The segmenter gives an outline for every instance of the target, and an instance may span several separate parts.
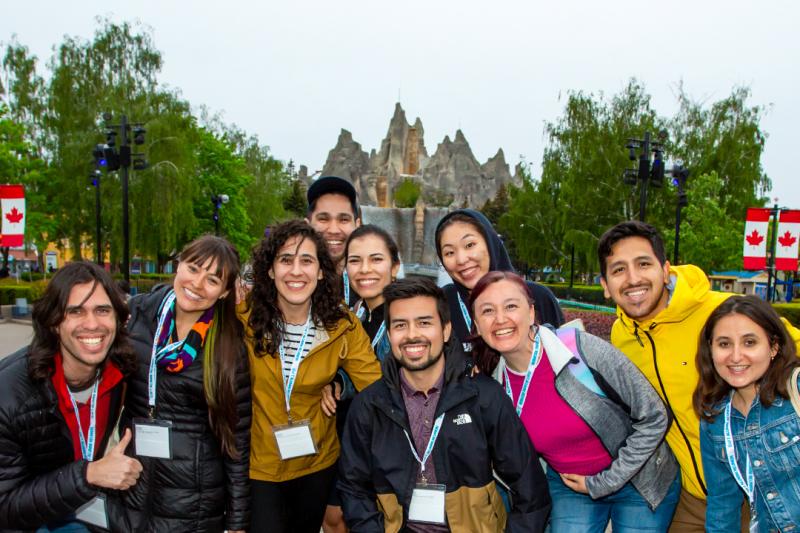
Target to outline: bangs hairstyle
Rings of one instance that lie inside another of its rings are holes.
[[[352,241],[361,238],[372,235],[376,236],[382,239],[389,253],[393,265],[400,265],[400,259],[398,246],[392,237],[381,227],[372,224],[368,224],[357,227],[349,236],[345,245],[345,261],[349,254],[349,247]]]
[[[491,271],[481,277],[472,290],[468,302],[469,309],[473,317],[477,316],[474,307],[476,299],[488,288],[495,283],[505,280],[510,282],[516,286],[524,296],[530,306],[534,306],[534,299],[524,279],[515,273],[504,271]],[[468,340],[473,343],[473,356],[475,363],[483,374],[489,375],[493,373],[499,361],[501,354],[489,346],[477,332],[473,322],[473,330]],[[534,322],[539,325],[539,316],[535,314]]]
[[[311,316],[315,324],[321,324],[328,330],[334,329],[339,321],[349,316],[343,304],[343,279],[338,273],[322,236],[303,220],[292,220],[279,225],[253,250],[253,289],[249,295],[248,306],[251,311],[249,321],[255,340],[255,356],[260,357],[269,354],[275,357],[282,339],[285,319],[278,305],[279,296],[275,282],[268,273],[277,259],[279,250],[293,237],[298,237],[301,242],[307,240],[314,244],[322,276],[311,296]]]
[[[221,279],[226,295],[215,303],[213,317],[204,345],[203,374],[204,391],[209,410],[209,421],[213,432],[220,442],[223,452],[233,458],[238,458],[240,454],[235,441],[235,431],[238,420],[236,405],[236,375],[239,367],[246,364],[242,349],[242,326],[236,315],[236,296],[235,284],[240,268],[239,254],[230,242],[223,238],[212,235],[204,235],[187,244],[179,255],[180,263],[189,263],[203,267],[215,262],[215,269],[209,272]]]
[[[788,398],[787,382],[795,368],[800,366],[795,344],[782,321],[771,305],[755,296],[733,296],[715,308],[709,317],[699,336],[696,363],[699,375],[698,385],[693,396],[693,406],[699,417],[710,422],[721,412],[717,407],[730,393],[732,387],[720,377],[714,366],[711,349],[713,340],[714,329],[720,320],[725,317],[738,314],[748,318],[763,329],[772,348],[777,347],[777,352],[763,376],[758,381],[758,392],[761,403],[768,408],[777,397]]]
[[[440,260],[442,262],[441,241],[441,236],[445,229],[451,225],[459,222],[467,224],[473,227],[484,240],[488,248],[489,242],[484,229],[478,221],[466,214],[462,213],[456,213],[445,218],[436,229],[435,236],[435,242],[436,250]]]
[[[233,288],[240,266],[240,259],[238,253],[228,240],[214,235],[204,235],[187,244],[179,254],[179,261],[204,266],[210,262],[216,262],[216,267],[213,274],[226,282],[225,286],[226,290]]]
[[[128,333],[125,325],[129,316],[129,310],[124,296],[110,274],[96,264],[84,261],[69,263],[57,270],[48,284],[41,298],[34,303],[32,315],[33,339],[29,349],[28,372],[32,381],[47,380],[54,373],[55,355],[60,349],[60,336],[56,330],[63,323],[71,290],[78,284],[93,283],[92,290],[87,299],[99,288],[105,290],[115,311],[116,333],[105,360],[110,359],[125,376],[129,375],[135,371],[137,363],[135,353],[129,342]]]
[[[639,221],[626,221],[618,224],[607,230],[600,238],[598,244],[598,258],[600,266],[601,276],[606,279],[606,260],[612,253],[612,249],[615,244],[621,240],[631,237],[640,237],[646,239],[650,244],[653,250],[655,256],[662,267],[666,261],[666,254],[663,240],[657,229],[652,225]]]

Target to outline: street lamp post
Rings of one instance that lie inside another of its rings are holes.
[[[677,265],[679,256],[680,229],[681,225],[681,216],[682,208],[688,206],[688,200],[685,190],[686,182],[689,176],[689,170],[684,168],[680,165],[675,165],[672,170],[673,184],[677,187],[678,197],[676,208],[675,237],[673,256],[673,264]]]
[[[211,197],[212,204],[214,205],[213,219],[215,224],[215,233],[218,237],[220,235],[219,220],[219,213],[221,206],[229,201],[229,196],[225,194],[213,194]]]
[[[664,176],[663,143],[666,139],[667,133],[665,129],[659,132],[659,142],[652,141],[650,132],[645,132],[643,139],[629,138],[626,146],[629,151],[629,160],[634,161],[638,160],[638,167],[625,169],[622,177],[625,184],[635,186],[638,181],[640,194],[639,221],[645,221],[648,190],[648,185],[657,188],[662,186]],[[636,149],[641,149],[637,158]],[[651,165],[651,151],[654,157]]]
[[[95,146],[95,158],[98,159],[98,150],[102,150],[102,158],[108,171],[120,170],[120,174],[122,190],[122,214],[123,248],[122,268],[125,281],[130,282],[130,253],[129,230],[129,169],[132,165],[134,170],[144,170],[148,166],[143,153],[132,153],[130,134],[134,145],[144,145],[146,131],[141,124],[129,124],[127,115],[121,115],[119,125],[109,124],[112,118],[111,114],[107,112],[103,114],[106,130],[106,144]],[[118,149],[116,147],[118,134],[120,138],[120,145]]]

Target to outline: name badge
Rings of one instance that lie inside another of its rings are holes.
[[[318,451],[312,435],[309,420],[293,421],[286,425],[274,426],[273,429],[281,459],[285,460],[303,456],[316,454]]]
[[[409,521],[420,522],[424,522],[443,525],[446,524],[445,508],[445,497],[446,489],[445,485],[433,484],[417,484],[413,491],[408,515]]]
[[[106,504],[105,495],[100,494],[85,504],[78,508],[75,514],[75,518],[81,521],[104,529],[108,529],[108,519],[106,511]]]
[[[154,420],[138,418],[134,420],[134,446],[135,454],[139,456],[167,459],[172,459],[171,440],[171,430],[172,422],[163,420]]]

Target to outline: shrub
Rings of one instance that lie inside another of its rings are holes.
[[[558,298],[611,307],[616,307],[613,301],[605,298],[602,286],[598,285],[587,285],[573,286],[571,289],[568,285],[560,284],[546,284]]]
[[[778,314],[783,317],[796,327],[800,325],[800,304],[775,303],[771,304]]]

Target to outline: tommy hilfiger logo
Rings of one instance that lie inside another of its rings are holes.
[[[470,415],[466,413],[459,415],[453,419],[453,423],[457,425],[460,425],[472,423],[472,421]]]

